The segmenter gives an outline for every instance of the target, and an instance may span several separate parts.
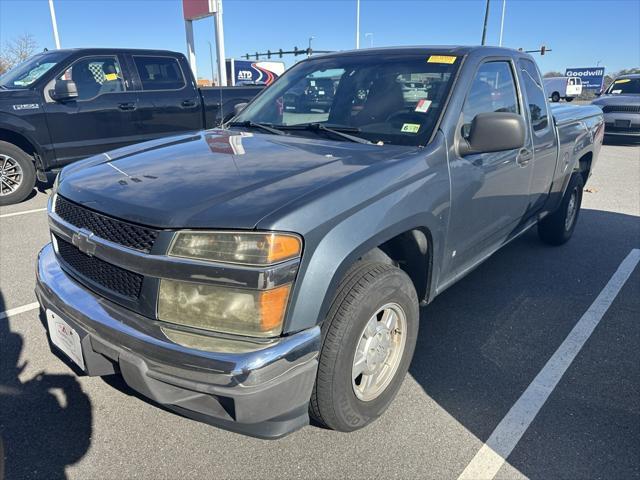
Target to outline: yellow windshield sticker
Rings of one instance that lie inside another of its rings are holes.
[[[420,124],[418,124],[405,123],[402,127],[401,131],[407,133],[416,133],[418,132],[420,128]]]
[[[456,56],[436,55],[432,55],[428,58],[427,63],[453,64],[456,60]]]
[[[619,79],[621,80],[617,80],[613,83],[616,84],[627,83],[631,81],[631,79]]]
[[[105,78],[107,81],[111,81],[116,80],[118,79],[117,74],[113,73],[108,73],[110,74],[105,74]]]

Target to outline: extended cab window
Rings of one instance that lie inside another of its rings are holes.
[[[468,136],[473,118],[480,113],[501,112],[519,113],[518,103],[515,83],[512,70],[509,63],[505,61],[496,61],[482,64],[475,75],[472,85],[468,93],[463,109],[463,136]]]
[[[178,62],[175,58],[167,57],[139,56],[132,56],[142,84],[142,89],[146,91],[151,90],[176,90],[181,89],[185,86],[185,82],[183,74]]]
[[[534,131],[542,131],[548,126],[549,122],[548,117],[546,97],[538,71],[534,63],[531,60],[521,59],[519,63],[524,83],[524,88],[527,100],[529,114]],[[575,79],[569,79],[570,83]]]
[[[102,94],[120,92],[125,91],[125,85],[122,76],[122,71],[119,63],[116,57],[112,56],[100,56],[83,58],[77,61],[56,79],[58,81],[73,81],[76,86],[78,94],[77,100],[88,100]]]

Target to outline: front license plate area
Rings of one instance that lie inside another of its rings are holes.
[[[81,346],[81,339],[79,333],[74,329],[63,319],[57,314],[47,309],[46,314],[50,338],[53,344],[63,352],[76,364],[84,371],[85,367],[84,359]]]
[[[615,127],[622,128],[630,128],[630,120],[615,120]]]

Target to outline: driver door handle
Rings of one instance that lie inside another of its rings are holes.
[[[122,103],[118,105],[118,108],[123,111],[132,111],[136,109],[136,104],[132,102],[128,102],[126,103]]]
[[[185,100],[181,102],[181,106],[187,108],[196,106],[196,102],[193,100]]]
[[[518,153],[516,160],[519,166],[524,167],[533,159],[533,154],[531,151],[526,148],[522,148]]]

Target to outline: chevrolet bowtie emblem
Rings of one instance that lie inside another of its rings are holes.
[[[92,256],[94,255],[96,247],[96,243],[92,241],[93,233],[85,230],[81,230],[73,234],[72,239],[72,244],[78,248],[79,250],[87,255]]]

